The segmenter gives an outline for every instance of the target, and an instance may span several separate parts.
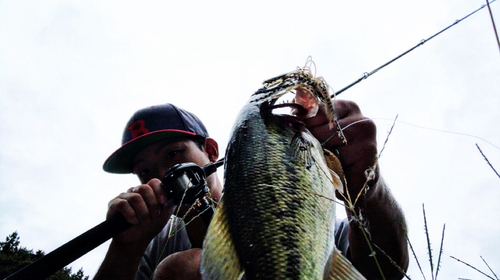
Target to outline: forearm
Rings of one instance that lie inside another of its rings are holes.
[[[112,241],[109,248],[104,260],[94,278],[94,280],[117,279],[134,279],[143,254],[146,249],[141,247],[129,248],[124,247],[126,246],[121,246],[114,241]]]
[[[376,259],[380,266],[386,279],[401,279],[402,275],[399,270],[391,261],[395,262],[401,269],[406,270],[408,266],[408,250],[406,236],[406,222],[402,211],[382,179],[380,177],[372,188],[366,195],[356,206],[356,215],[349,211],[348,214],[350,219],[349,230],[350,253],[352,261],[361,272],[376,279],[381,278],[379,270],[371,251],[374,250]],[[367,239],[370,240],[371,248],[368,244]],[[364,230],[359,229],[361,224]]]

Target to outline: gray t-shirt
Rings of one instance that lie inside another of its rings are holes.
[[[159,234],[151,241],[142,258],[135,277],[136,280],[149,280],[153,274],[155,269],[160,262],[167,256],[174,253],[191,249],[192,245],[191,244],[183,221],[176,217],[172,217]],[[348,224],[347,219],[337,219],[335,223],[335,244],[337,249],[341,251],[343,255],[346,255],[348,246]],[[171,234],[172,238],[168,238]]]

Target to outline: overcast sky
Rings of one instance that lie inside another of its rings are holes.
[[[25,247],[49,252],[104,220],[109,200],[139,182],[133,175],[115,175],[102,172],[102,163],[119,145],[125,123],[136,110],[151,105],[170,102],[198,114],[224,152],[232,124],[240,108],[265,79],[296,69],[312,55],[318,73],[337,91],[405,51],[486,3],[479,0],[364,1],[245,1],[194,1],[35,1],[0,1],[0,239],[17,230]],[[427,278],[431,279],[424,232],[422,209],[424,203],[436,264],[443,223],[446,227],[440,279],[470,278],[485,279],[482,275],[449,257],[456,257],[486,271],[481,255],[496,273],[500,275],[500,205],[500,180],[476,148],[476,142],[494,167],[500,169],[500,133],[497,123],[500,119],[500,54],[489,13],[485,8],[342,94],[340,98],[356,101],[366,115],[377,123],[380,150],[396,115],[398,119],[380,160],[382,174],[406,214],[409,226],[409,236]],[[83,267],[85,274],[93,276],[107,249],[105,244],[71,264],[74,270]],[[413,258],[408,275],[413,279],[423,279]],[[500,23],[500,5],[494,2],[491,6],[496,21]]]

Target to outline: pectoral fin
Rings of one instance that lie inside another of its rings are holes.
[[[335,248],[331,255],[329,260],[325,269],[324,280],[366,280],[366,278],[359,272],[356,269],[344,255],[342,255],[340,251]]]
[[[324,153],[325,160],[332,176],[334,186],[337,191],[343,194],[344,192],[344,186],[346,186],[346,181],[342,166],[339,160],[333,153],[326,149],[323,149]]]

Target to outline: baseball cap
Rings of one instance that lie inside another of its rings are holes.
[[[124,130],[122,140],[122,146],[109,156],[103,166],[104,171],[111,173],[131,173],[131,162],[133,157],[141,150],[145,147],[156,142],[167,139],[180,136],[199,136],[204,138],[208,137],[208,132],[200,119],[193,114],[172,104],[165,104],[152,106],[139,110],[131,117]]]

